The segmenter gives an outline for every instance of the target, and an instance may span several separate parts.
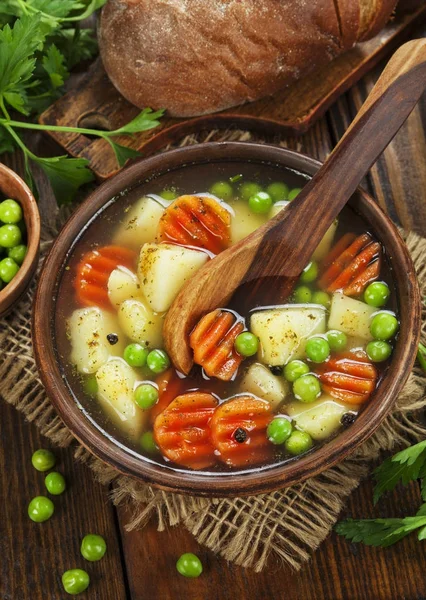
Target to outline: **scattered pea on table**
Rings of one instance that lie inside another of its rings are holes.
[[[81,593],[85,591],[89,586],[90,582],[90,578],[87,572],[81,569],[72,569],[65,572],[62,576],[62,582],[65,592],[71,595],[76,595]]]
[[[48,492],[53,495],[59,495],[63,493],[66,488],[66,484],[65,479],[61,473],[55,472],[51,472],[46,476],[45,481],[45,485]]]
[[[32,464],[35,469],[42,472],[47,471],[51,469],[55,466],[56,460],[54,454],[49,450],[43,449],[39,449],[34,452],[32,456]]]
[[[200,576],[203,570],[202,564],[199,558],[195,554],[191,553],[185,553],[181,555],[176,564],[176,567],[179,573],[184,576],[190,578],[196,578]]]
[[[90,562],[94,562],[98,561],[103,558],[106,552],[107,548],[106,542],[103,537],[97,534],[89,534],[84,537],[82,541],[80,550],[83,557]]]
[[[44,496],[37,496],[30,501],[28,508],[28,515],[31,520],[37,523],[41,523],[46,521],[51,518],[54,512],[54,505],[52,501],[48,498]]]

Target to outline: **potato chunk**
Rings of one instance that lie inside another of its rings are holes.
[[[234,215],[231,220],[231,242],[233,245],[246,237],[266,222],[265,215],[255,214],[251,211],[247,202],[242,200],[238,200],[232,203],[232,208],[234,212]]]
[[[133,401],[133,393],[135,384],[137,379],[135,371],[121,358],[113,358],[104,364],[96,373],[96,378],[98,385],[98,399],[100,404],[104,411],[115,424],[129,436],[134,440],[142,433],[147,416]]]
[[[251,316],[250,329],[260,340],[260,348],[258,356],[260,362],[274,366],[283,365],[291,360],[303,357],[307,339],[315,334],[323,334],[326,329],[326,312],[324,308],[317,305],[310,307],[303,307],[288,305],[279,308],[268,310],[263,310],[255,313]]]
[[[283,377],[274,376],[267,367],[259,363],[254,363],[248,369],[240,385],[239,391],[242,392],[250,393],[260,398],[269,401],[274,410],[277,407],[289,392],[289,385]]]
[[[317,247],[312,256],[312,260],[320,262],[326,257],[329,252],[334,239],[338,224],[338,220],[336,219],[329,228],[325,234],[323,238]]]
[[[118,313],[118,318],[119,324],[124,332],[131,340],[150,347],[162,347],[162,338],[163,316],[153,312],[144,300],[140,299],[130,299],[124,301],[120,306]]]
[[[141,296],[141,289],[137,278],[135,274],[125,267],[120,266],[113,271],[112,272],[108,280],[108,294],[110,302],[118,308],[125,300],[137,298]]]
[[[328,438],[341,428],[341,418],[344,413],[353,411],[359,407],[352,405],[346,405],[337,401],[324,393],[319,399],[309,404],[296,401],[291,402],[286,408],[286,412],[295,422],[298,428],[309,433],[314,440],[322,441]]]
[[[96,307],[88,307],[75,310],[68,320],[68,330],[72,349],[70,359],[80,373],[91,374],[96,372],[98,368],[104,364],[111,355],[119,355],[123,352],[124,346],[124,340],[119,340],[118,344],[110,345],[107,339],[107,335],[111,333],[118,333],[119,329],[117,321],[111,314]]]
[[[150,197],[142,197],[129,209],[125,216],[114,237],[114,243],[131,247],[138,250],[145,242],[151,242],[155,240],[158,223],[164,211],[165,207],[158,201]]]
[[[274,217],[280,212],[287,207],[290,203],[291,202],[283,200],[273,204],[273,205],[269,213],[269,218],[273,218]]]
[[[345,333],[346,335],[361,338],[365,341],[370,341],[372,338],[369,327],[373,313],[377,311],[376,307],[372,307],[361,301],[348,297],[341,293],[334,293],[332,297],[329,320],[328,325],[329,329],[336,329]]]
[[[208,255],[204,252],[170,244],[158,244],[150,243],[143,246],[140,255],[138,269],[138,273],[143,292],[153,311],[161,313],[167,311],[175,298],[186,281],[198,271],[208,260]]]

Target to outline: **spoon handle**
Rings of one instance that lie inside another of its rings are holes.
[[[410,41],[399,48],[392,57],[352,123],[322,167],[288,208],[252,235],[253,260],[244,279],[251,280],[262,276],[265,272],[270,276],[296,277],[301,272],[330,225],[355,191],[361,180],[398,131],[414,108],[426,86],[426,39]]]

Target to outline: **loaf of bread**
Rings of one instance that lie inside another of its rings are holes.
[[[138,107],[164,108],[173,116],[187,117],[219,111],[272,94],[352,47],[355,43],[372,37],[383,27],[395,7],[397,0],[109,0],[102,10],[99,29],[100,50],[104,66],[112,82],[122,95]]]

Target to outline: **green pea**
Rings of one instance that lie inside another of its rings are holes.
[[[16,224],[21,220],[23,215],[21,205],[20,207],[19,203],[12,199],[7,199],[0,203],[0,221],[7,224]]]
[[[71,595],[75,595],[79,594],[83,592],[88,588],[90,583],[90,579],[89,574],[85,571],[81,569],[73,569],[65,571],[62,577],[62,584],[65,592]]]
[[[211,186],[210,190],[209,190],[211,194],[224,201],[228,201],[232,199],[233,195],[233,188],[231,184],[225,181],[218,181]]]
[[[290,454],[294,456],[302,454],[306,452],[312,448],[313,442],[312,438],[307,432],[296,430],[295,429],[285,443],[285,448]]]
[[[366,351],[369,358],[374,362],[381,362],[387,360],[390,356],[392,352],[392,346],[388,342],[384,341],[375,340],[368,343],[366,347]]]
[[[160,349],[156,349],[149,352],[146,360],[148,368],[154,373],[159,374],[165,371],[170,365],[170,361],[168,356],[166,352]]]
[[[96,376],[95,374],[89,374],[91,375],[83,376],[81,379],[82,386],[85,394],[91,397],[95,397],[97,395],[98,389],[98,385],[97,381]]]
[[[392,338],[396,333],[398,331],[399,325],[398,321],[395,316],[387,312],[380,312],[374,316],[371,323],[370,328],[371,335],[375,338],[379,340],[388,340]]]
[[[18,245],[8,249],[8,257],[14,260],[18,265],[22,265],[23,262],[27,253],[27,246],[23,244],[19,244],[21,245]]]
[[[295,398],[303,402],[310,403],[317,399],[321,393],[321,388],[319,380],[315,376],[311,374],[303,375],[294,381],[293,386],[293,391]]]
[[[150,384],[141,384],[135,389],[134,394],[134,401],[142,410],[147,410],[153,407],[158,401],[159,396],[157,388]]]
[[[287,198],[289,201],[294,200],[301,191],[301,188],[293,188],[289,193]]]
[[[130,366],[135,367],[142,367],[146,365],[148,354],[149,356],[150,351],[139,343],[132,343],[127,346],[124,350],[123,356],[125,360]]]
[[[326,292],[320,291],[315,291],[312,296],[312,303],[321,305],[325,307],[325,308],[329,308],[331,303],[331,301],[330,297]]]
[[[328,359],[330,355],[330,348],[329,344],[327,340],[321,337],[312,337],[307,341],[305,349],[306,354],[308,358],[312,361],[316,363],[321,363]]]
[[[11,258],[5,258],[0,261],[0,279],[5,283],[9,283],[15,276],[19,270],[19,265]]]
[[[251,196],[252,196],[262,191],[262,187],[258,184],[253,182],[244,182],[246,183],[242,183],[239,189],[239,193],[242,199],[248,202]]]
[[[309,287],[302,285],[303,286],[298,286],[294,291],[294,299],[296,303],[310,303],[312,299],[312,293]]]
[[[28,515],[32,521],[39,523],[44,522],[51,518],[54,512],[54,505],[52,501],[48,498],[44,496],[37,496],[30,501],[28,508]]]
[[[20,230],[18,226],[14,224],[8,224],[0,227],[0,246],[3,246],[5,248],[11,248],[15,246],[19,245],[22,239],[22,235]]]
[[[202,564],[199,558],[195,554],[191,553],[185,553],[181,555],[176,564],[177,571],[182,575],[189,578],[195,578],[200,576],[203,570]]]
[[[54,454],[49,450],[43,449],[39,449],[33,453],[32,458],[32,464],[34,468],[38,471],[43,472],[47,471],[53,468],[56,462]]]
[[[256,214],[265,214],[269,212],[271,208],[272,204],[272,199],[270,195],[266,192],[261,191],[251,196],[248,201],[249,207],[252,212]]]
[[[276,445],[283,444],[290,436],[292,431],[292,427],[291,422],[287,419],[283,417],[275,417],[269,424],[267,428],[267,437],[270,442]]]
[[[61,473],[55,472],[51,472],[46,476],[45,481],[45,485],[48,492],[53,495],[59,495],[63,493],[66,488],[66,484],[65,479]]]
[[[383,282],[372,282],[366,289],[364,293],[364,299],[367,304],[371,306],[379,308],[385,305],[390,295],[390,290],[387,284]]]
[[[95,534],[89,534],[84,537],[82,541],[80,550],[83,557],[90,562],[94,562],[98,561],[103,558],[106,552],[107,548],[106,542],[102,536]]]
[[[248,357],[255,355],[257,353],[259,346],[259,341],[257,337],[252,333],[247,331],[240,334],[236,337],[235,342],[235,349],[241,356]]]
[[[142,448],[145,452],[149,454],[153,454],[157,453],[159,449],[158,448],[157,444],[155,442],[154,436],[152,431],[147,431],[142,434],[142,435],[140,439],[140,443]]]
[[[329,346],[332,351],[338,351],[343,350],[346,346],[347,342],[347,338],[346,334],[340,331],[336,330],[329,330],[326,335]]]
[[[160,197],[167,201],[171,201],[177,198],[178,196],[176,190],[170,189],[164,189],[159,195],[160,195]]]
[[[287,381],[292,382],[296,381],[300,377],[310,372],[310,367],[304,362],[300,360],[292,360],[285,366],[284,371],[284,376]]]
[[[305,268],[302,273],[300,279],[301,283],[311,283],[316,280],[316,279],[318,275],[318,266],[316,262],[315,261],[311,261]]]
[[[274,203],[284,200],[287,200],[289,189],[285,183],[281,182],[274,182],[269,185],[266,190],[271,197]]]

